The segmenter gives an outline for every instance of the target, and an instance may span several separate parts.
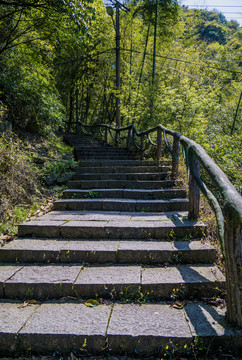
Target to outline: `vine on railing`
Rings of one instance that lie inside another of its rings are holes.
[[[160,160],[162,152],[162,133],[165,146],[171,154],[172,158],[172,169],[171,176],[173,180],[178,180],[179,154],[179,145],[182,145],[188,172],[189,194],[189,204],[188,219],[195,221],[199,218],[200,196],[200,190],[208,200],[215,213],[218,227],[218,232],[226,262],[227,298],[227,317],[228,321],[242,328],[242,219],[242,198],[223,172],[214,162],[200,145],[179,133],[158,125],[148,130],[139,132],[133,124],[122,128],[117,129],[107,124],[101,124],[89,125],[77,122],[76,124],[80,131],[86,135],[90,135],[95,136],[95,130],[99,128],[101,136],[104,129],[104,141],[108,143],[108,133],[117,147],[120,141],[126,140],[126,148],[130,150],[132,147],[140,152],[140,160],[143,160],[144,153],[147,149],[145,142],[149,145],[156,147],[156,157],[158,164]],[[219,199],[210,191],[200,177],[200,164],[220,193]],[[172,147],[168,144],[167,135],[173,136],[173,143]],[[150,138],[152,133],[156,133],[157,139],[156,143]],[[137,138],[140,138],[140,145],[137,144]],[[120,136],[121,132],[124,135],[127,131],[127,136]]]

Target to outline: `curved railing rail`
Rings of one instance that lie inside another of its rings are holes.
[[[238,326],[242,327],[242,222],[242,198],[223,172],[201,146],[195,142],[177,132],[168,129],[161,125],[158,125],[147,130],[139,132],[133,124],[122,128],[116,128],[106,124],[99,124],[89,125],[79,122],[71,124],[76,125],[76,130],[81,131],[86,135],[101,136],[104,141],[108,144],[108,133],[113,141],[114,140],[116,145],[125,141],[127,149],[136,148],[140,153],[140,158],[143,159],[144,153],[149,145],[156,147],[156,158],[158,162],[161,158],[162,150],[162,139],[172,158],[172,169],[171,176],[175,181],[178,177],[179,155],[179,145],[182,145],[188,172],[189,194],[189,207],[188,216],[190,220],[196,221],[199,217],[200,197],[200,191],[205,195],[214,211],[216,216],[218,228],[218,232],[226,262],[227,298],[227,317],[228,321]],[[216,187],[219,196],[215,196],[208,188],[200,177],[200,164],[211,180],[214,188]],[[173,144],[170,146],[166,135],[173,136]],[[157,139],[156,143],[150,138],[155,132]],[[137,139],[141,139],[139,145]]]

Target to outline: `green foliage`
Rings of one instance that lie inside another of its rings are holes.
[[[8,107],[8,119],[14,124],[22,127],[30,131],[45,134],[52,128],[54,130],[63,123],[64,117],[64,109],[62,105],[57,91],[54,86],[52,77],[49,70],[42,64],[39,58],[36,58],[35,50],[30,49],[25,44],[12,51],[11,55],[5,63],[2,63],[2,71],[0,79],[0,86],[2,90],[1,98],[3,103]]]
[[[67,169],[72,172],[77,163],[71,159],[72,148],[61,141],[61,138],[53,137],[51,141],[47,141],[42,138],[30,137],[22,141],[15,135],[10,135],[3,135],[0,138],[0,172],[1,176],[0,187],[0,234],[16,235],[17,231],[17,225],[28,218],[37,211],[43,214],[44,212],[49,210],[52,202],[52,196],[57,196],[57,192],[63,191],[63,187],[57,186],[51,189],[53,195],[49,198],[49,190],[47,199],[43,205],[43,199],[46,194],[46,189],[41,185],[41,181],[44,177],[43,173],[51,172],[53,169],[61,175]],[[53,162],[48,158],[38,156],[42,153],[53,157]],[[36,159],[41,159],[41,163],[37,162],[37,166],[35,163]],[[69,160],[65,160],[61,157],[67,157],[68,155]],[[40,202],[42,202],[42,206],[40,207]]]
[[[19,214],[24,212],[20,204],[25,202],[30,204],[33,196],[37,190],[38,181],[36,174],[37,169],[30,162],[29,154],[24,151],[20,141],[14,136],[10,137],[4,136],[0,138],[0,171],[1,175],[0,190],[0,221],[7,220],[11,214],[13,208],[14,209],[16,218],[22,217]]]
[[[17,233],[17,229],[18,229],[17,225],[25,221],[29,215],[36,211],[39,207],[39,206],[35,201],[32,206],[29,208],[30,207],[18,206],[14,206],[11,213],[11,217],[6,218],[1,224],[0,222],[0,235],[3,234],[7,234],[11,236],[16,235]]]
[[[178,131],[200,143],[222,168],[237,187],[241,186],[240,138],[241,128],[241,111],[238,112],[233,136],[229,137],[241,89],[240,57],[241,41],[241,29],[235,20],[228,21],[222,13],[216,10],[209,11],[179,7],[176,0],[130,1],[125,4],[130,8],[130,12],[120,11],[121,55],[121,116],[122,124],[134,123],[141,130],[159,123]],[[1,9],[0,20],[0,103],[6,117],[15,125],[50,137],[54,129],[67,127],[70,131],[73,121],[95,124],[102,123],[115,124],[115,98],[117,94],[115,82],[115,14],[112,20],[107,14],[102,0],[51,2],[44,0],[34,9],[30,0],[25,1],[21,0],[15,8],[5,4]],[[43,171],[47,174],[53,170],[59,174],[64,170],[60,164],[46,165]],[[156,60],[154,60],[154,42],[156,46]],[[42,16],[43,5],[47,16]],[[155,37],[155,24],[158,30]]]
[[[12,123],[30,131],[46,135],[64,124],[65,110],[61,100],[61,96],[56,86],[56,81],[53,75],[53,62],[56,56],[64,51],[60,43],[66,41],[71,46],[76,43],[75,39],[82,37],[83,41],[90,36],[89,29],[89,23],[93,15],[92,0],[59,1],[51,2],[45,0],[37,3],[28,0],[24,1],[9,3],[5,2],[1,3],[0,22],[0,100],[7,108],[7,117]]]
[[[60,137],[56,137],[58,138],[52,138],[53,145],[58,152],[63,155],[70,155],[73,151],[73,147],[70,146],[63,142],[62,138]]]
[[[216,22],[203,22],[198,30],[199,37],[200,39],[208,42],[208,43],[216,41],[220,43],[218,44],[224,44],[226,41],[226,31],[223,26],[222,26]]]
[[[143,0],[138,2],[137,1],[137,6],[135,10],[135,15],[141,16],[145,22],[155,22],[155,16],[154,16],[156,9],[156,5],[158,8],[158,18],[159,30],[160,34],[167,34],[171,29],[170,27],[176,23],[179,9],[177,0],[159,0],[151,1]]]
[[[96,198],[99,196],[99,193],[91,190],[89,191],[85,194],[84,195],[79,193],[75,193],[72,195],[72,199],[76,199],[87,198],[89,199]]]
[[[61,161],[45,162],[44,166],[42,167],[41,172],[43,175],[54,174],[55,174],[59,175],[68,171],[69,170],[74,170],[76,167],[76,162],[72,160],[67,160],[69,161]]]
[[[150,296],[149,296],[150,294],[149,293],[145,294],[141,291],[141,287],[138,288],[140,289],[135,289],[131,287],[133,286],[128,286],[123,289],[121,288],[120,292],[118,294],[120,302],[121,301],[127,303],[131,302],[144,303],[148,301]],[[115,288],[114,291],[115,293]],[[111,293],[112,295],[112,292]]]
[[[40,173],[41,183],[49,185],[57,183],[62,182],[61,179],[65,174],[72,174],[76,168],[77,164],[74,160],[70,159],[71,160],[50,161],[46,161],[43,166]],[[48,183],[48,175],[49,177],[50,175],[51,179],[50,183]]]
[[[88,191],[88,194],[84,195],[84,197],[89,198],[94,198],[98,197],[98,192],[90,191]]]

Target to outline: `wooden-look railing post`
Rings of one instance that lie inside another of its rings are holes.
[[[161,150],[162,142],[162,130],[163,129],[159,128],[157,130],[157,160],[159,161],[161,157],[161,152],[162,148]]]
[[[117,147],[118,146],[119,132],[120,131],[116,130],[115,139],[115,146]]]
[[[126,147],[129,151],[130,150],[131,144],[131,132],[132,128],[130,127],[128,130],[127,142]]]
[[[143,160],[143,156],[144,150],[143,152],[144,148],[144,135],[141,135],[141,144],[140,149],[141,147],[140,156],[140,160]]]
[[[242,328],[242,258],[242,212],[239,212],[235,207],[233,203],[227,203],[224,208],[224,222],[225,228],[224,237],[225,259],[226,264],[225,268],[226,270],[227,294],[226,299],[227,313],[226,315],[227,319],[231,324]]]
[[[188,217],[190,220],[194,220],[198,219],[199,215],[200,199],[200,190],[192,173],[193,171],[199,178],[200,174],[200,164],[198,159],[194,157],[194,156],[191,151],[188,151],[189,174],[189,206]]]
[[[174,136],[173,140],[172,157],[172,179],[175,180],[178,178],[179,164],[179,138],[175,136]]]
[[[109,128],[105,127],[105,141],[106,145],[108,141],[108,129]]]

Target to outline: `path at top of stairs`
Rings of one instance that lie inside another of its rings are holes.
[[[206,226],[200,221],[192,222],[187,219],[188,202],[186,193],[179,181],[170,180],[170,161],[139,161],[128,150],[102,145],[92,138],[69,135],[67,140],[74,145],[79,166],[61,200],[55,202],[53,211],[34,220],[19,225],[19,238],[0,248],[0,355],[28,353],[50,354],[58,350],[62,353],[90,354],[123,353],[142,356],[155,355],[163,357],[170,352],[184,356],[192,349],[198,353],[208,349],[229,349],[236,353],[242,351],[242,331],[229,326],[225,319],[225,308],[210,306],[204,299],[220,296],[226,288],[224,276],[215,264],[217,250],[205,240]],[[83,302],[88,299],[97,299],[101,305],[88,308]],[[199,337],[199,351],[197,343]]]

